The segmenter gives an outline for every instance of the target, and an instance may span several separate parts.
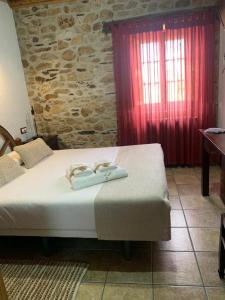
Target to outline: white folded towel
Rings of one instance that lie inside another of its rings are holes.
[[[73,176],[70,177],[71,188],[74,190],[78,190],[91,186],[105,182],[121,178],[129,176],[126,170],[119,167],[116,167],[118,168],[111,170],[106,171],[108,172],[101,172],[93,173],[89,175],[81,177]]]
[[[94,173],[93,169],[90,167],[84,164],[74,164],[67,170],[66,175],[66,177],[70,182],[72,177],[84,177],[89,176]]]
[[[117,168],[117,164],[107,161],[99,161],[95,163],[95,169],[94,169],[96,173],[101,172],[105,172],[111,170],[113,170]]]

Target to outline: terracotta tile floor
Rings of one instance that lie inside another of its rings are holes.
[[[155,243],[141,242],[133,242],[133,257],[131,261],[125,261],[121,255],[119,242],[107,242],[88,239],[57,239],[52,241],[55,251],[50,259],[54,259],[86,261],[90,264],[89,269],[80,287],[76,300],[172,300],[176,299],[189,300],[220,300],[225,299],[225,281],[220,280],[217,272],[218,264],[219,223],[221,212],[225,212],[225,208],[219,197],[219,191],[220,169],[213,166],[210,170],[210,183],[211,193],[210,197],[202,197],[200,191],[201,172],[199,168],[173,168],[167,169],[168,184],[172,209],[171,215],[172,221],[172,241]],[[9,239],[0,239],[0,256],[9,259],[36,259],[42,255],[39,239]]]

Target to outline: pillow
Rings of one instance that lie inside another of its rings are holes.
[[[14,151],[18,152],[21,157],[21,158],[24,163],[26,168],[31,168],[41,161],[43,159],[48,156],[53,154],[53,150],[45,143],[43,139],[39,138],[36,139],[28,143],[14,147]]]
[[[20,155],[15,151],[11,151],[13,152],[7,153],[7,157],[8,156],[15,161],[18,165],[22,165],[23,163],[23,162]]]
[[[20,166],[19,166],[17,162],[16,162],[11,158],[7,155],[3,155],[5,156],[0,157],[0,187],[16,178],[25,173],[24,169]]]

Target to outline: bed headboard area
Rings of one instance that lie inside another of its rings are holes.
[[[9,132],[2,126],[0,124],[0,155],[1,157],[3,155],[11,150],[11,152],[16,145],[16,142]]]

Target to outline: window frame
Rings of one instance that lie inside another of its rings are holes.
[[[153,41],[146,41],[140,44],[140,53],[142,84],[143,98],[142,105],[150,105],[155,107],[160,106],[164,106],[164,110],[168,107],[173,107],[174,105],[178,106],[182,109],[186,101],[186,86],[185,82],[186,78],[185,63],[185,42],[184,37],[177,38],[173,39],[171,38],[167,38],[165,32],[163,32],[164,37],[163,37],[162,41],[156,41],[159,53],[157,58],[153,60],[147,60],[142,59],[142,55],[143,49],[142,51],[143,44],[147,44],[154,43]],[[143,65],[150,64],[153,63],[159,63],[159,82],[149,83],[144,83],[143,72]],[[176,60],[184,64],[183,65],[181,75],[181,80],[167,80],[167,62]],[[182,41],[183,46],[182,47],[180,56],[176,58],[172,58],[166,59],[166,43],[169,43],[171,41]],[[182,91],[183,95],[183,99],[173,100],[169,100],[168,88],[168,84],[172,83],[176,83],[179,82],[184,85]],[[159,85],[158,92],[159,101],[156,102],[146,101],[145,90],[144,86],[151,86],[154,85]],[[164,68],[165,72],[160,71]]]

